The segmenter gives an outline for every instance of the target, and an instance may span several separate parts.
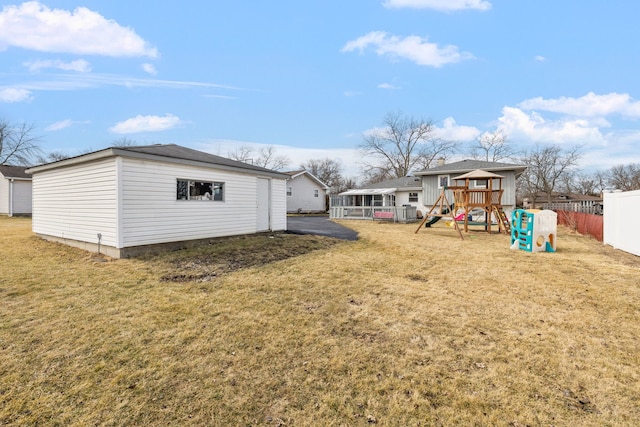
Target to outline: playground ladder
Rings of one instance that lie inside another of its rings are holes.
[[[498,219],[503,228],[506,233],[511,233],[510,221],[507,217],[504,211],[501,206],[493,205],[493,211]]]

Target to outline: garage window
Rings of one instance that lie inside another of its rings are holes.
[[[199,181],[193,180],[177,179],[177,200],[203,200],[224,201],[224,183],[222,182]]]

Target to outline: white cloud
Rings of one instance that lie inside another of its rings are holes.
[[[353,97],[358,96],[362,94],[362,92],[356,91],[346,91],[343,93],[345,97]]]
[[[458,125],[453,117],[448,117],[443,122],[443,127],[439,128],[435,127],[435,135],[439,138],[451,141],[473,141],[481,134],[480,130],[475,127]]]
[[[135,78],[119,75],[93,73],[71,74],[65,74],[61,73],[53,76],[47,76],[47,79],[35,80],[21,83],[20,87],[33,91],[79,90],[83,89],[107,86],[115,86],[132,88],[137,87],[167,88],[174,89],[196,89],[200,88],[205,89],[246,90],[247,89],[204,82],[171,80],[162,80],[150,78]]]
[[[397,90],[402,89],[399,87],[389,83],[382,83],[377,86],[377,87],[381,89],[390,90]]]
[[[567,144],[593,144],[600,145],[605,143],[605,139],[599,128],[606,123],[600,121],[592,121],[581,118],[567,118],[556,120],[548,120],[535,112],[528,113],[519,108],[506,106],[502,109],[502,116],[498,119],[501,129],[513,140],[518,140],[544,143]]]
[[[98,13],[84,7],[79,7],[72,11],[60,9],[51,9],[37,1],[29,1],[18,6],[12,5],[4,7],[0,13],[0,49],[5,50],[9,45],[36,51],[119,57],[135,57],[140,56],[157,57],[159,52],[129,28],[123,27],[113,20],[107,19]]]
[[[544,62],[548,59],[545,57],[540,55],[536,55],[534,58],[535,61],[540,62]]]
[[[66,62],[59,60],[40,60],[29,62],[22,63],[32,72],[37,72],[41,70],[41,69],[50,68],[58,69],[66,71],[74,71],[82,73],[91,72],[91,67],[89,62],[83,59],[79,59],[74,61]]]
[[[489,1],[481,0],[387,0],[382,4],[388,8],[415,8],[432,9],[442,11],[451,11],[467,9],[486,10],[491,9],[491,4]]]
[[[175,127],[181,123],[181,120],[176,116],[168,113],[164,116],[149,115],[145,116],[141,115],[134,117],[118,123],[109,129],[111,132],[119,134],[127,134],[143,132],[154,132],[167,130]]]
[[[26,101],[30,101],[32,98],[32,94],[29,90],[21,88],[5,88],[0,90],[0,102],[11,103],[21,102]]]
[[[568,97],[562,97],[554,99],[545,99],[541,97],[534,98],[523,101],[518,106],[523,109],[547,111],[582,117],[587,117],[606,116],[615,114],[635,118],[640,118],[640,102],[633,100],[629,94],[625,94],[611,93],[603,95],[597,95],[590,91],[587,95],[578,98]]]
[[[146,63],[142,64],[142,67],[145,72],[151,75],[156,75],[157,73],[157,71],[154,65],[149,63]]]
[[[460,61],[473,58],[472,54],[465,52],[460,52],[457,46],[449,45],[441,48],[437,44],[428,42],[428,39],[417,36],[410,36],[403,38],[380,31],[374,31],[356,39],[348,42],[341,50],[343,52],[349,52],[357,50],[361,53],[370,46],[380,56],[389,56],[393,58],[402,58],[407,59],[419,65],[430,66],[438,68],[446,64],[459,62]]]
[[[52,123],[52,124],[45,128],[45,130],[50,131],[58,131],[69,127],[73,125],[73,121],[69,119],[64,120]]]

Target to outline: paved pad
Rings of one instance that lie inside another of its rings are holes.
[[[358,240],[358,233],[353,230],[329,220],[328,216],[287,216],[287,232],[295,234],[310,234],[327,236],[345,240]]]

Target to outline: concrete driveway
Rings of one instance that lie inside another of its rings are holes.
[[[356,232],[348,228],[330,221],[328,216],[287,216],[287,232],[295,234],[310,234],[327,236],[345,240],[357,240],[358,236]]]

